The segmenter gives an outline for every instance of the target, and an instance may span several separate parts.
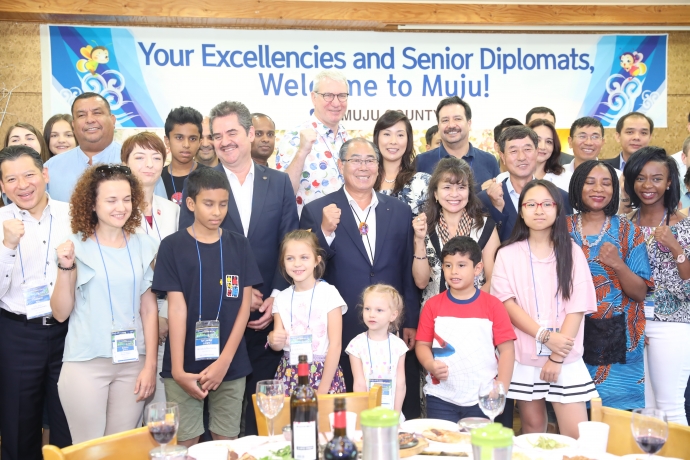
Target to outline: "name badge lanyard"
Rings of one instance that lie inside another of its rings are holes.
[[[650,288],[647,293],[645,297],[644,306],[644,311],[645,319],[650,320],[654,320],[655,302],[654,292],[654,288]],[[645,242],[649,251],[652,246],[652,241],[654,238],[654,229],[656,228],[651,228],[651,231]],[[665,211],[664,215],[658,226],[662,226],[666,220],[667,216],[667,211]],[[638,209],[637,216],[637,226],[641,228],[640,221],[640,212]]]
[[[199,264],[199,312],[198,319],[195,330],[195,360],[199,361],[204,360],[214,360],[219,358],[220,354],[219,314],[221,310],[223,298],[223,283],[224,261],[222,247],[223,246],[220,228],[218,229],[220,256],[220,290],[219,303],[215,320],[207,321],[202,321],[202,265],[197,237],[196,237],[194,225],[192,225],[192,230],[195,240]]]
[[[382,398],[381,402],[383,407],[393,409],[394,405],[393,381],[392,370],[392,358],[390,340],[390,334],[388,334],[388,343],[389,353],[388,370],[387,374],[377,378],[373,378],[374,372],[374,362],[371,353],[369,336],[367,330],[367,344],[370,361],[370,376],[368,380],[368,387],[370,390],[373,385],[380,385],[382,388]]]
[[[171,178],[171,182],[173,187],[173,195],[177,193],[175,184],[174,179],[175,176],[173,176],[171,166],[170,164],[168,167],[168,172]],[[192,161],[192,165],[188,174],[189,175],[194,170],[195,162],[196,161]]]
[[[160,233],[159,226],[158,227],[153,211],[151,216],[153,224],[155,227],[157,231],[158,235],[160,241],[162,241],[162,238]],[[145,215],[144,217],[144,227],[147,234],[148,236],[149,232],[149,226],[145,219]]]
[[[329,150],[330,148],[333,156],[335,156],[338,152],[338,150],[335,143],[331,146],[332,145],[328,142],[327,138],[324,138],[319,132],[319,136]],[[339,169],[336,168],[338,172],[338,176],[342,183],[343,179],[342,175],[339,170]],[[337,136],[338,138],[339,131],[337,132],[334,131],[334,141],[337,141]]]
[[[94,234],[105,271],[109,302],[111,313],[112,329],[111,338],[113,363],[117,364],[120,363],[138,361],[138,352],[136,344],[135,313],[136,277],[130,250],[129,251],[128,240],[123,228],[122,232],[129,258],[133,277],[132,300],[132,329],[116,329],[115,324],[113,304],[107,268],[98,237],[97,232],[94,232]]]
[[[538,324],[542,327],[540,316],[536,286],[532,257],[531,247],[528,240],[527,240],[529,252],[529,257],[532,277],[535,300],[535,302]],[[536,341],[536,345],[538,345],[537,356],[547,356],[551,354],[550,349],[544,350],[544,344],[537,342]],[[560,301],[558,298],[558,288],[556,288],[556,292],[555,296],[557,304],[556,313],[556,326],[558,323],[560,305]],[[561,330],[556,327],[554,328],[546,328],[550,330],[558,332]]]
[[[50,316],[52,312],[50,305],[50,295],[47,284],[47,269],[50,251],[50,244],[52,233],[52,223],[53,217],[51,213],[47,243],[46,256],[43,274],[43,284],[35,286],[27,286],[26,279],[21,248],[21,243],[18,244],[18,250],[22,275],[22,283],[21,287],[24,295],[27,317],[29,320],[37,317]]]
[[[298,364],[299,359],[299,355],[306,355],[308,364],[309,363],[313,362],[312,335],[310,331],[309,324],[311,316],[312,307],[314,294],[318,280],[316,280],[312,292],[307,320],[307,332],[304,334],[291,335],[290,340],[289,364],[292,366]],[[295,286],[293,285],[290,310],[290,325],[291,331],[294,327],[293,320],[293,303],[295,290]]]

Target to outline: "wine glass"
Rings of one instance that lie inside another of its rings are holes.
[[[636,409],[632,412],[631,429],[636,442],[641,449],[648,454],[648,458],[651,459],[652,455],[661,450],[668,438],[668,426],[666,414],[663,410],[648,408]]]
[[[279,414],[283,407],[284,403],[284,396],[285,388],[282,380],[262,380],[257,383],[256,397],[258,406],[261,412],[265,415],[268,420],[268,426],[269,436],[274,436],[274,428],[273,419]]]
[[[161,443],[160,451],[165,452],[166,445],[172,441],[176,435],[179,425],[179,409],[177,403],[169,402],[159,402],[148,405],[146,416],[146,421],[149,431],[156,442]]]
[[[495,417],[503,412],[506,399],[506,394],[502,382],[495,380],[480,385],[478,400],[479,400],[479,406],[485,415],[490,418],[492,424]]]

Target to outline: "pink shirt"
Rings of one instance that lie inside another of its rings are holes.
[[[597,310],[596,296],[593,282],[587,261],[580,247],[572,243],[573,263],[573,291],[568,301],[563,300],[560,294],[556,298],[556,261],[554,253],[542,260],[532,256],[530,265],[530,252],[527,240],[509,245],[498,252],[494,267],[491,284],[491,293],[503,302],[511,298],[537,322],[546,327],[561,327],[567,314],[581,312],[592,313]],[[515,345],[516,360],[521,364],[537,367],[543,367],[547,360],[548,356],[537,356],[536,346],[534,337],[514,327],[517,338]],[[581,358],[583,353],[584,317],[575,339],[574,347],[563,362],[572,363]],[[532,274],[532,267],[534,272],[534,280]]]

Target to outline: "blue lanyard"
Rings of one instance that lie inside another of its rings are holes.
[[[197,239],[195,233],[194,225],[192,225],[192,229],[194,236],[198,256],[199,264],[199,317],[198,321],[201,321],[202,315],[202,265],[200,256],[200,252]],[[220,266],[221,274],[220,283],[221,285],[220,296],[216,321],[218,321],[223,299],[223,273],[224,267],[223,258],[222,243],[222,239],[221,232],[219,227],[218,231],[220,251]]]
[[[153,212],[152,211],[152,216],[151,214],[153,224],[155,225],[159,238],[159,240],[163,241],[162,240],[159,228],[155,219]],[[146,231],[147,234],[149,234],[148,226],[148,222],[146,221],[146,217],[144,214],[144,227]]]
[[[527,241],[529,252],[529,257],[532,277],[534,292],[536,309],[537,315],[537,319],[541,327],[537,292],[536,288],[536,284],[533,266],[532,259],[531,247],[528,239]],[[560,301],[558,297],[558,287],[557,285],[555,297],[557,302],[556,315],[556,325],[558,324]],[[556,283],[558,283],[558,279],[556,279]]]
[[[135,301],[136,281],[136,277],[131,256],[131,253],[128,246],[128,241],[125,234],[124,229],[122,229],[122,233],[125,240],[126,246],[130,261],[133,277],[132,307],[132,325],[135,325]],[[95,237],[104,268],[105,272],[108,290],[108,294],[111,312],[111,316],[113,328],[115,324],[111,292],[108,274],[107,269],[100,245],[97,234],[97,232],[93,232]]]
[[[367,336],[367,343],[370,361],[370,374],[374,373],[373,372],[374,366],[372,357],[371,353],[369,340],[368,331],[366,332]],[[391,353],[390,336],[390,332],[387,339],[388,340],[389,356],[389,374],[392,370],[392,357]]]
[[[309,314],[307,318],[307,325],[309,325],[313,300],[315,289],[318,282],[318,280],[315,280],[314,287],[312,291],[312,295],[311,297],[309,310]],[[291,306],[290,311],[291,321],[290,326],[292,329],[293,325],[293,308],[292,308],[294,297],[295,289],[295,285],[293,285],[293,289],[291,297]]]
[[[46,253],[46,260],[44,266],[44,279],[47,279],[47,270],[49,254],[50,245],[52,230],[52,221],[53,217],[51,213],[50,218],[48,241]],[[21,250],[21,242],[18,246],[18,250],[20,259],[20,264],[22,272],[23,281],[22,284],[25,284],[25,274],[23,264],[23,260]]]
[[[174,194],[176,194],[176,187],[174,181],[174,177],[172,173],[171,165],[169,165],[168,168],[168,172],[171,178],[171,182],[173,187]],[[195,163],[194,159],[192,162],[192,165],[188,174],[189,176],[194,169]]]

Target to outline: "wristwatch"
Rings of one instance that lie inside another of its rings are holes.
[[[683,263],[686,261],[686,257],[684,253],[682,253],[678,255],[676,259],[676,263],[679,264]]]

